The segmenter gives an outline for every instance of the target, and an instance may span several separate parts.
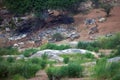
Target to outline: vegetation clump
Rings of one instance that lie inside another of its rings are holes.
[[[39,48],[42,50],[49,49],[56,50],[60,50],[69,49],[71,47],[68,45],[58,45],[50,43],[48,43],[43,45]]]

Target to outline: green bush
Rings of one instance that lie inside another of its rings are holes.
[[[28,62],[18,61],[10,63],[11,62],[5,61],[1,61],[0,64],[0,77],[3,78],[8,78],[13,76],[14,78],[14,75],[18,75],[17,74],[21,76],[21,77],[28,78],[33,77],[36,73],[39,69],[40,71],[41,66],[36,64],[33,64]]]
[[[64,68],[64,71],[63,68],[55,67],[51,67],[47,69],[47,73],[49,80],[54,80],[52,79],[58,80],[62,80],[60,79],[66,76],[67,75],[63,75],[66,73]],[[62,71],[63,71],[63,72],[62,73]],[[64,72],[65,72],[65,73],[64,74]]]
[[[51,67],[46,70],[48,71],[46,71],[49,78],[49,80],[53,80],[53,78],[56,80],[60,80],[61,78],[68,77],[73,77],[73,78],[77,77],[81,77],[82,75],[82,71],[83,69],[79,64],[73,63],[69,64],[67,65],[69,66],[55,67]]]
[[[60,50],[69,49],[71,47],[68,45],[58,45],[50,43],[48,43],[43,45],[39,48],[42,50],[49,49],[56,50]]]
[[[43,60],[47,60],[48,58],[48,54],[47,53],[43,53],[45,54],[41,54],[43,55],[41,56]]]
[[[69,57],[64,57],[63,63],[64,62],[66,65],[69,61]]]
[[[9,70],[8,69],[10,65],[8,62],[4,61],[0,61],[0,78],[5,78],[9,76]]]
[[[71,77],[82,77],[82,67],[78,64],[74,63],[70,63],[69,65],[68,63],[68,76]]]
[[[42,60],[41,63],[41,68],[44,69],[47,65],[47,60]]]
[[[20,75],[16,74],[18,75],[14,75],[12,79],[13,80],[27,80],[25,78]]]
[[[32,55],[38,51],[39,50],[35,49],[31,48],[32,49],[26,49],[26,50],[22,52],[25,57],[28,57]]]
[[[83,55],[87,58],[89,58],[94,59],[94,55],[89,52],[87,52],[87,53]]]
[[[64,37],[59,33],[55,33],[52,37],[52,39],[56,41],[60,41],[64,39]]]
[[[118,74],[119,74],[120,70],[120,64],[118,63],[113,62],[115,63],[109,63],[104,59],[100,59],[102,60],[97,61],[97,63],[94,68],[94,71],[93,76],[98,80],[111,80],[112,78]]]
[[[39,58],[31,58],[28,62],[32,63],[33,64],[41,64],[41,59]]]
[[[120,73],[119,73],[113,77],[112,80],[119,80],[120,78]]]
[[[8,57],[7,60],[9,62],[14,62],[15,60],[16,59],[12,57]]]
[[[93,52],[94,48],[98,47],[98,49],[100,45],[97,41],[91,42],[82,42],[80,41],[77,46],[78,48],[91,50],[92,50]]]
[[[106,12],[106,16],[109,17],[110,15],[110,13],[113,7],[111,4],[107,4],[103,3],[101,7],[105,10],[103,11]]]
[[[22,62],[20,63],[13,63],[10,68],[10,74],[13,75],[18,74],[26,78],[29,78],[35,75],[36,73],[40,68],[40,66],[35,64],[28,63],[24,62],[25,63]]]
[[[9,47],[5,48],[0,48],[0,56],[5,55],[16,55],[20,54],[18,51],[18,49]]]
[[[0,56],[0,61],[3,61],[4,59],[4,58]]]

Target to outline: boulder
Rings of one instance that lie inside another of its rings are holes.
[[[104,18],[101,18],[97,21],[101,23],[102,23],[106,21],[108,19]]]
[[[7,39],[11,40],[18,40],[26,37],[28,35],[26,34],[20,34],[20,35],[10,37],[10,38]]]
[[[62,63],[63,59],[64,58],[59,57],[59,55],[64,54],[78,54],[76,53],[82,54],[86,54],[88,52],[92,54],[97,58],[98,58],[98,55],[95,53],[87,50],[81,49],[73,49],[59,50],[52,50],[48,49],[46,50],[38,51],[38,52],[34,54],[29,58],[40,57],[44,54],[47,54],[50,60],[51,59],[58,61],[61,61]]]
[[[120,61],[120,57],[115,57],[107,60],[109,61],[107,62],[119,62]]]

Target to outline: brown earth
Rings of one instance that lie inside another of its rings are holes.
[[[110,14],[112,16],[108,17],[107,16],[107,21],[106,21],[102,23],[97,22],[99,31],[100,32],[92,35],[92,36],[96,36],[107,35],[105,34],[120,32],[120,6],[117,6],[113,8]],[[100,16],[105,17],[106,14],[105,13],[102,9],[93,9],[95,10],[91,10],[89,13],[89,14],[86,15],[80,14],[74,16],[75,20],[75,24],[79,27],[77,27],[78,32],[80,32],[80,36],[81,36],[78,40],[82,41],[87,40],[87,41],[91,39],[89,38],[90,36],[89,33],[88,35],[89,29],[84,28],[86,27],[84,23],[84,20],[87,18],[91,18],[98,19],[96,18]],[[89,26],[92,27],[94,27],[94,25]]]

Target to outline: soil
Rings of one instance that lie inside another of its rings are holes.
[[[120,32],[120,13],[119,15],[120,11],[120,6],[117,6],[113,8],[111,12],[109,17],[107,17],[107,21],[103,22],[104,23],[99,23],[97,22],[98,27],[99,31],[100,32],[92,35],[93,36],[98,36],[107,35],[105,34]],[[77,29],[79,33],[80,31],[80,38],[78,40],[83,41],[87,40],[85,41],[92,40],[89,38],[90,36],[88,33],[89,29],[86,29],[86,27],[84,23],[84,20],[87,18],[94,18],[95,19],[100,16],[105,17],[106,15],[106,13],[101,9],[94,9],[93,11],[92,9],[89,13],[89,14],[86,15],[80,14],[74,16],[75,21],[75,25],[76,23],[78,25]],[[89,27],[93,27],[95,25],[92,25]]]

